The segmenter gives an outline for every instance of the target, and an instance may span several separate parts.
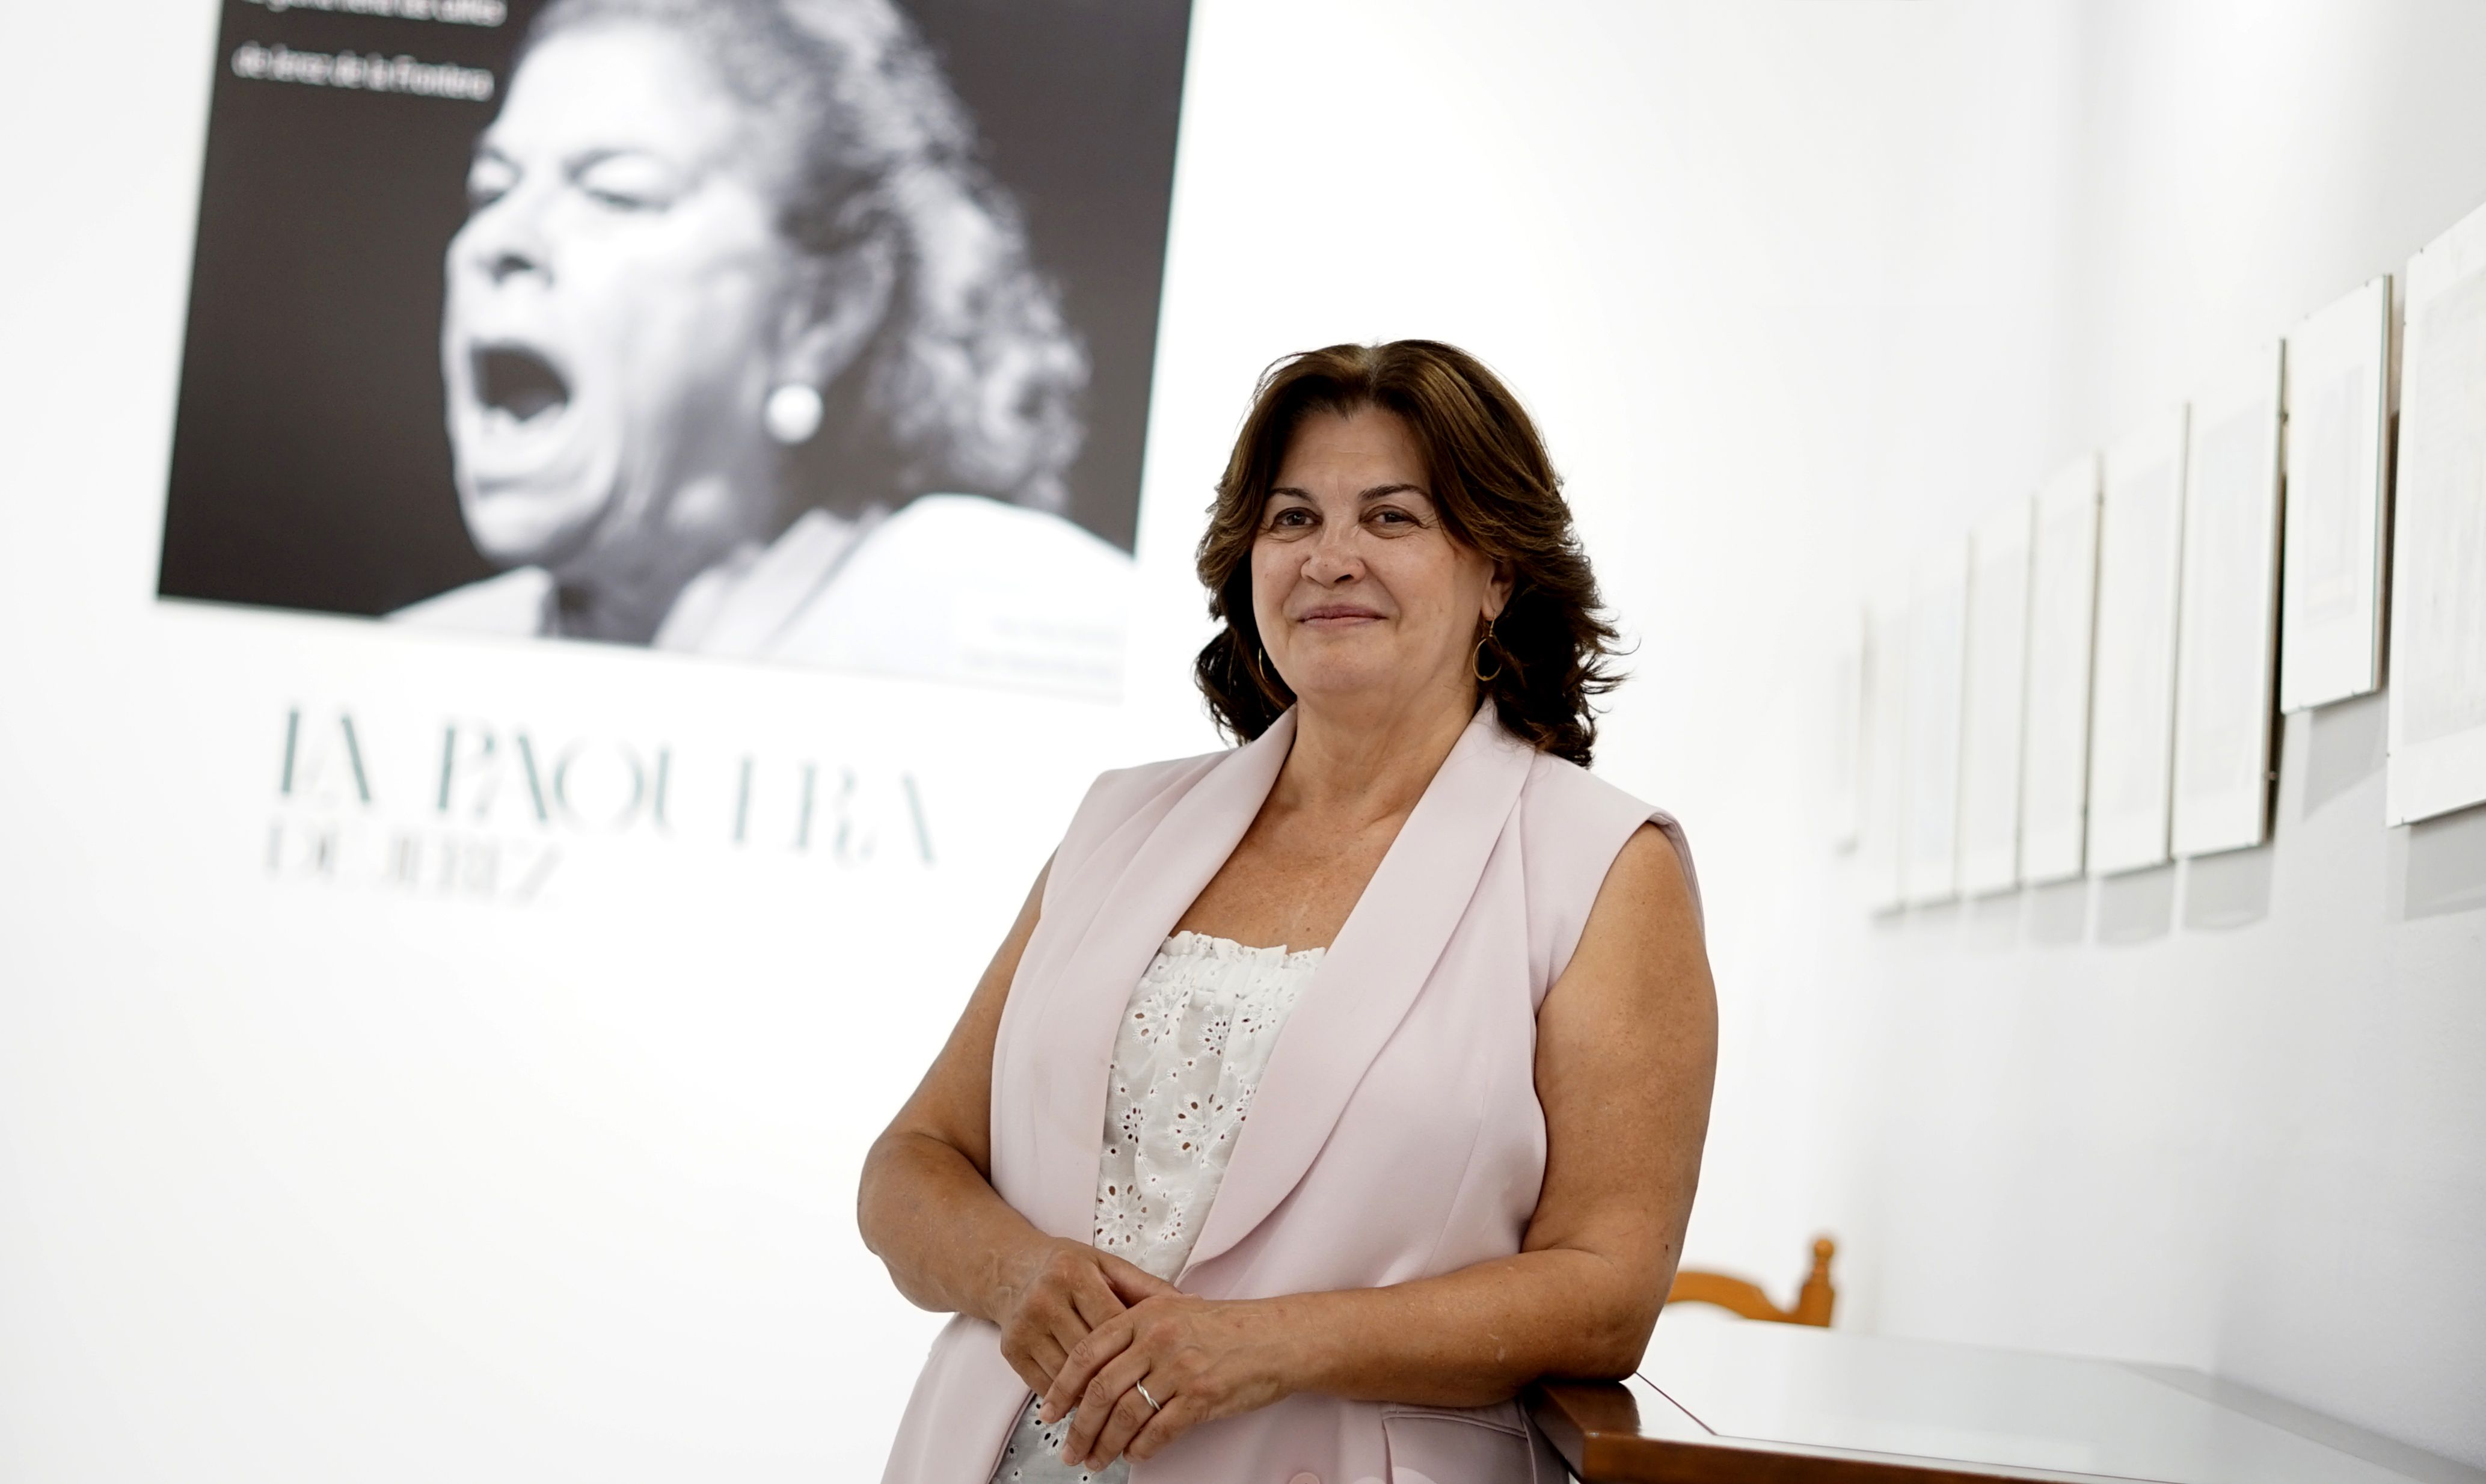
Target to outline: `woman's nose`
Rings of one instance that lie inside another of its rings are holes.
[[[1306,559],[1304,572],[1309,579],[1324,585],[1333,585],[1359,576],[1363,570],[1363,562],[1354,545],[1355,534],[1352,530],[1341,532],[1334,525],[1323,529]]]
[[[537,218],[537,206],[523,198],[523,187],[477,210],[459,234],[460,254],[467,264],[496,286],[525,274],[550,275],[551,258]]]

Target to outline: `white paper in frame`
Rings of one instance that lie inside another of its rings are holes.
[[[2173,713],[2187,431],[2186,410],[2178,405],[2113,446],[2105,456],[2087,825],[2087,868],[2095,875],[2159,866],[2169,859]]]
[[[1943,544],[1918,563],[1913,573],[1908,621],[1904,858],[1901,872],[1905,900],[1912,905],[1938,902],[1957,894],[1959,771],[1967,566],[1965,543],[1956,539]]]
[[[2280,707],[2292,712],[2372,692],[2381,684],[2390,402],[2391,280],[2379,277],[2306,318],[2287,337],[2284,518]]]
[[[1849,611],[1830,658],[1824,701],[1825,726],[1821,749],[1826,798],[1826,830],[1834,849],[1849,850],[1857,845],[1863,803],[1864,673],[1867,617],[1861,605]]]
[[[2194,402],[2185,486],[2171,834],[2174,854],[2189,856],[2257,845],[2267,839],[2278,641],[2281,349],[2275,343],[2224,375]]]
[[[1906,594],[1903,589],[1878,591],[1867,607],[1864,699],[1864,792],[1858,859],[1863,893],[1869,907],[1880,912],[1902,906],[1901,859],[1905,797],[1904,752],[1906,733]]]
[[[2090,453],[2057,473],[2035,497],[2030,594],[2027,696],[2021,795],[2020,875],[2030,884],[2076,878],[2085,870],[2088,762],[2096,606],[2100,459]]]
[[[2411,822],[2486,801],[2486,208],[2480,208],[2418,253],[2408,266],[2390,609],[2387,818],[2392,825]]]
[[[2020,794],[2025,716],[2032,501],[2024,497],[2010,501],[1976,525],[1970,537],[1965,671],[1960,771],[1959,890],[1969,895],[2010,890],[2019,880]]]

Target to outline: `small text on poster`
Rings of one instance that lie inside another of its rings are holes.
[[[489,70],[445,63],[426,63],[404,54],[393,57],[345,51],[332,54],[245,42],[235,51],[231,64],[234,74],[242,78],[381,94],[395,94],[470,101],[488,101],[495,92],[495,78]]]

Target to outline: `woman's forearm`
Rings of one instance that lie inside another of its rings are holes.
[[[892,1132],[876,1142],[867,1159],[860,1184],[858,1220],[867,1247],[883,1260],[899,1291],[918,1306],[999,1322],[1010,1297],[1040,1259],[1048,1241],[994,1191],[980,1170],[955,1147],[926,1135]]]
[[[1288,1391],[1312,1391],[1354,1399],[1442,1406],[1478,1406],[1509,1398],[1540,1375],[1617,1379],[1639,1364],[1662,1301],[1607,1258],[1580,1250],[1550,1249],[1481,1263],[1450,1274],[1380,1288],[1311,1293],[1255,1302],[1279,1341]]]

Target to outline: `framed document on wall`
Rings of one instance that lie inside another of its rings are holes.
[[[2225,375],[2194,403],[2185,500],[2171,834],[2174,853],[2188,856],[2260,844],[2267,838],[2278,637],[2281,350],[2276,343]]]
[[[2388,435],[2391,386],[2391,281],[2376,279],[2306,319],[2287,337],[2285,474],[2280,706],[2291,712],[2371,692],[2381,685],[2383,601],[2390,447]]]
[[[1965,545],[1955,540],[1940,546],[1915,567],[1909,606],[1903,885],[1906,902],[1916,904],[1943,901],[1957,894],[1960,742],[1967,568]]]
[[[2107,452],[2104,467],[2092,739],[2087,827],[2087,868],[2095,875],[2147,867],[2168,861],[2174,687],[2183,524],[2187,412],[2179,405],[2133,432]]]
[[[2024,753],[2021,791],[2020,873],[2025,882],[2041,883],[2077,877],[2085,868],[2092,667],[2096,603],[2100,459],[2094,453],[2077,458],[2051,479],[2034,499],[2030,593]]]
[[[2388,821],[2403,824],[2486,801],[2486,210],[2481,208],[2417,254],[2409,263],[2398,479],[2394,513],[2387,801]]]
[[[2032,502],[2024,496],[2007,503],[1977,524],[1971,535],[1960,789],[1959,887],[1963,893],[1988,893],[2007,890],[2019,882],[2020,794],[2025,715]]]
[[[1864,718],[1867,617],[1861,606],[1848,610],[1824,679],[1825,731],[1821,755],[1824,778],[1826,827],[1833,847],[1844,851],[1857,845],[1863,804]]]
[[[1864,702],[1864,791],[1859,850],[1865,900],[1876,911],[1892,911],[1902,905],[1902,830],[1906,798],[1905,774],[1907,655],[1907,592],[1893,583],[1876,593],[1866,607]]]

